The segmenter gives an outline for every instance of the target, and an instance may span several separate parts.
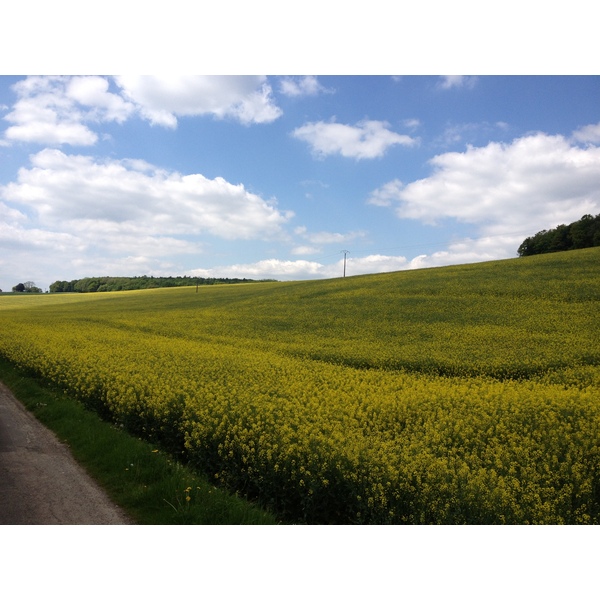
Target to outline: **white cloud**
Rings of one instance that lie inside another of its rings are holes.
[[[409,129],[414,130],[418,128],[421,124],[420,120],[415,118],[410,118],[412,119],[405,119],[402,123],[403,125]]]
[[[271,89],[265,77],[243,76],[167,76],[123,76],[114,78],[123,94],[109,92],[110,84],[108,78],[97,76],[30,76],[16,83],[12,89],[17,95],[17,100],[9,113],[2,118],[11,125],[5,130],[2,145],[17,141],[55,146],[66,144],[74,146],[92,146],[98,141],[98,135],[92,128],[92,124],[107,122],[123,123],[137,113],[154,124],[174,128],[178,117],[210,114],[218,118],[232,118],[244,124],[271,122],[283,114],[272,99]]]
[[[190,271],[189,274],[194,276],[209,277],[230,277],[264,279],[306,279],[324,276],[322,273],[324,268],[322,264],[316,262],[303,260],[289,261],[277,259],[267,259],[253,263],[228,265],[230,266],[215,267],[208,269],[195,269]]]
[[[244,124],[272,122],[281,116],[282,112],[273,101],[271,88],[264,76],[141,76],[125,75],[114,78],[127,99],[136,104],[141,115],[153,124],[174,128],[177,124],[177,117],[205,115],[212,115],[218,118],[233,118]]]
[[[4,223],[0,221],[0,246],[10,250],[10,257],[14,263],[16,258],[12,254],[20,251],[46,253],[61,253],[67,250],[73,250],[79,252],[85,249],[86,243],[76,236],[68,233],[48,231],[37,228],[25,228],[19,223]]]
[[[0,202],[0,224],[14,224],[26,221],[27,219],[26,215],[19,211],[15,209],[8,206],[2,202]]]
[[[109,84],[106,79],[98,76],[72,77],[55,76],[49,77],[30,76],[16,83],[12,88],[19,98],[11,110],[3,119],[12,124],[4,131],[4,138],[9,141],[17,141],[50,145],[60,145],[64,144],[86,146],[97,143],[98,135],[85,124],[91,122],[112,121],[122,122],[134,111],[134,106],[108,91]]]
[[[447,248],[428,255],[424,254],[415,257],[407,263],[407,268],[416,269],[451,265],[472,263],[491,260],[496,260],[516,257],[516,250],[523,240],[523,235],[506,235],[502,236],[486,236],[476,239],[467,238],[450,243]]]
[[[347,275],[354,275],[374,273],[383,273],[406,269],[408,265],[407,259],[403,256],[393,256],[376,254],[363,257],[352,257],[350,254],[347,259],[346,272]],[[335,266],[341,266],[342,260]]]
[[[323,264],[317,261],[268,259],[252,263],[215,267],[208,269],[196,269],[189,272],[189,275],[207,277],[233,277],[262,279],[295,280],[343,277],[344,261],[342,257],[341,259],[331,264]],[[346,276],[374,273],[382,273],[411,268],[411,264],[402,256],[376,255],[354,258],[349,255],[346,261]]]
[[[5,135],[8,140],[42,144],[54,146],[55,145],[69,144],[75,146],[88,146],[97,143],[98,136],[88,128],[80,123],[57,122],[55,118],[49,116],[45,116],[40,119],[21,123],[10,127],[6,130]]]
[[[2,287],[10,288],[20,282],[29,280],[34,282],[43,289],[47,289],[51,282],[47,279],[64,269],[66,274],[74,259],[82,256],[88,246],[88,242],[70,233],[49,231],[36,227],[26,227],[27,222],[4,222],[0,217],[0,269],[5,275]],[[16,278],[12,281],[7,281],[6,273],[11,273]]]
[[[315,76],[306,76],[302,77],[286,77],[281,79],[280,84],[280,92],[284,95],[291,97],[308,96],[315,96],[321,93],[331,93],[331,91],[323,87]]]
[[[41,222],[48,227],[70,227],[76,229],[89,222],[95,231],[120,232],[124,235],[154,235],[211,234],[224,239],[240,239],[275,238],[281,235],[281,227],[293,215],[280,212],[274,205],[247,191],[242,184],[234,185],[221,178],[208,179],[199,174],[184,175],[157,169],[141,161],[96,160],[90,156],[67,155],[58,150],[46,149],[31,157],[32,169],[20,168],[17,181],[0,188],[0,195],[12,202],[35,209]]]
[[[228,110],[224,112],[224,116],[231,116],[237,119],[244,125],[269,123],[279,118],[283,113],[273,102],[271,96],[271,89],[269,85],[263,84],[259,90],[253,92],[236,104],[235,104]]]
[[[109,83],[106,78],[97,76],[78,76],[70,79],[66,86],[66,95],[76,101],[83,106],[90,108],[90,112],[86,115],[86,119],[94,119],[102,121],[115,121],[121,124],[130,117],[134,110],[134,106],[118,95],[108,91]]]
[[[203,250],[202,244],[168,235],[157,233],[153,235],[147,234],[138,227],[112,227],[108,224],[100,224],[100,228],[95,220],[79,221],[77,234],[81,240],[87,240],[88,248],[93,250],[102,249],[102,253],[107,257],[127,257],[123,260],[130,260],[134,257],[140,260],[156,259],[166,256],[189,254],[201,254]],[[94,264],[98,263],[98,257],[94,256]]]
[[[398,180],[391,181],[372,192],[367,202],[379,206],[393,206],[398,218],[416,219],[432,225],[448,218],[478,226],[480,237],[476,240],[464,240],[428,257],[421,257],[419,264],[430,266],[516,256],[517,248],[526,235],[531,235],[540,230],[575,221],[585,214],[597,214],[600,210],[600,147],[580,148],[572,145],[563,137],[539,133],[516,139],[510,144],[491,143],[484,147],[468,147],[465,152],[452,152],[435,156],[430,162],[434,170],[431,176],[405,185]]]
[[[418,141],[408,136],[395,133],[389,129],[389,124],[382,121],[364,120],[359,122],[354,126],[331,122],[310,122],[296,129],[292,133],[293,137],[308,143],[317,156],[323,157],[335,154],[340,154],[345,157],[360,159],[382,157],[391,146],[399,144],[405,146],[414,146]]]
[[[600,143],[600,122],[598,123],[585,126],[577,130],[573,134],[573,139],[578,142],[585,142],[597,144]]]
[[[442,89],[446,89],[457,88],[465,87],[469,89],[473,88],[476,82],[477,78],[473,76],[450,75],[441,76],[441,81],[438,86]]]
[[[571,145],[561,136],[551,136],[540,133],[517,139],[510,144],[491,143],[484,147],[468,147],[465,152],[452,152],[439,155],[430,160],[435,172],[429,177],[402,186],[397,179],[373,192],[369,200],[373,204],[396,203],[396,214],[402,218],[418,219],[426,223],[434,223],[447,217],[482,226],[485,233],[499,234],[522,229],[527,225],[536,230],[575,220],[584,214],[600,210],[600,147],[582,149]]]
[[[377,206],[384,206],[382,207],[392,206],[393,202],[400,199],[401,192],[404,186],[399,179],[395,179],[374,190],[368,198],[367,203]]]
[[[279,211],[275,205],[246,190],[243,185],[234,185],[220,178],[210,180],[199,174],[184,175],[159,169],[139,160],[98,160],[88,156],[66,154],[56,149],[47,149],[30,157],[31,166],[19,170],[16,180],[0,189],[0,225],[0,247],[10,251],[0,253],[1,270],[12,273],[23,273],[23,277],[47,288],[52,281],[95,275],[169,274],[185,271],[176,257],[205,255],[208,244],[219,240],[287,240],[283,227],[291,217],[291,213]]]

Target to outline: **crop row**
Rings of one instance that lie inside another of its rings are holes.
[[[549,369],[552,356],[564,356],[563,346],[537,353],[534,379],[497,379],[488,376],[495,366],[486,354],[471,363],[483,365],[478,376],[437,376],[425,369],[412,369],[406,360],[385,366],[384,350],[349,332],[336,355],[332,339],[302,337],[298,326],[284,348],[275,334],[255,337],[255,345],[242,325],[237,336],[226,313],[206,309],[212,316],[203,321],[202,312],[175,311],[159,322],[157,313],[118,312],[112,305],[95,317],[71,304],[69,309],[48,318],[48,312],[22,309],[1,312],[0,355],[77,398],[132,432],[160,443],[228,487],[258,500],[291,521],[318,523],[600,523],[600,377],[598,367],[586,363],[580,344],[573,351],[581,359]],[[428,343],[432,365],[439,365],[456,344],[440,329],[436,341]],[[515,339],[499,330],[496,336],[485,333],[485,343],[496,338],[509,367],[518,364]],[[371,357],[368,370],[351,367],[353,341],[357,356]],[[475,323],[469,333],[474,349],[485,346]],[[572,342],[580,332],[574,329]]]

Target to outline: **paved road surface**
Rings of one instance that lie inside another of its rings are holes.
[[[67,447],[58,440],[55,435],[38,422],[14,397],[7,387],[0,383],[0,525],[49,524],[129,524],[128,519],[120,509],[112,503],[104,492],[73,459]]]

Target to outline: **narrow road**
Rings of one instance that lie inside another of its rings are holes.
[[[55,435],[40,423],[17,401],[8,388],[0,382],[0,525],[51,524],[129,524],[129,521],[121,509],[113,504],[106,494],[73,458],[67,446],[60,442]]]

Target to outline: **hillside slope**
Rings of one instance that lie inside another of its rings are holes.
[[[69,393],[128,431],[162,445],[228,488],[255,499],[289,521],[311,523],[600,523],[600,248],[501,261],[331,280],[171,289],[85,295],[0,298],[0,354],[28,372]]]

